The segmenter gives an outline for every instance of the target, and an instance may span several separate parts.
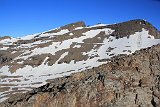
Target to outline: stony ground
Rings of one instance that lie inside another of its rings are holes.
[[[42,86],[24,94],[16,94],[11,98],[0,104],[0,107],[160,107],[160,45],[156,45],[149,48],[138,51],[131,55],[118,56],[113,58],[108,64],[105,64],[95,68],[81,72],[72,74],[68,76],[51,80],[46,85]]]

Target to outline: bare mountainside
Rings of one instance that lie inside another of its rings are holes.
[[[100,66],[109,62],[113,58],[120,55],[126,55],[131,54],[138,50],[156,45],[160,43],[160,32],[148,22],[143,20],[133,20],[126,22],[110,25],[103,24],[99,24],[92,26],[86,26],[84,22],[78,22],[74,23],[55,29],[37,34],[29,35],[19,38],[8,37],[4,37],[0,38],[0,103],[14,94],[22,92],[23,93],[45,84],[53,79],[65,76],[68,76],[72,73],[79,72],[96,67]]]

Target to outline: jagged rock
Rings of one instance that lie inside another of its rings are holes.
[[[119,56],[115,57],[108,63],[92,69],[77,73],[72,74],[69,76],[58,78],[55,79],[43,86],[35,89],[29,92],[24,94],[20,94],[11,98],[0,104],[1,107],[160,107],[160,83],[159,85],[160,78],[160,45],[156,45],[149,48],[138,51],[131,55]]]

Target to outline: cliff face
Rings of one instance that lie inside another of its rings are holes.
[[[160,107],[160,45],[156,45],[149,48],[138,51],[131,55],[126,56],[119,56],[115,57],[108,63],[92,69],[77,73],[72,74],[69,76],[64,77],[51,80],[48,80],[49,83],[41,87],[35,89],[27,93],[14,95],[13,97],[0,104],[0,107]]]

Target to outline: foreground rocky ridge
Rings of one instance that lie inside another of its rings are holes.
[[[41,87],[35,89],[27,93],[23,94],[17,94],[0,104],[1,107],[160,107],[160,43],[159,45],[153,46],[149,48],[138,51],[131,55],[118,56],[113,58],[109,63],[100,66],[92,69],[77,73],[72,74],[69,76],[54,79],[45,85]]]

